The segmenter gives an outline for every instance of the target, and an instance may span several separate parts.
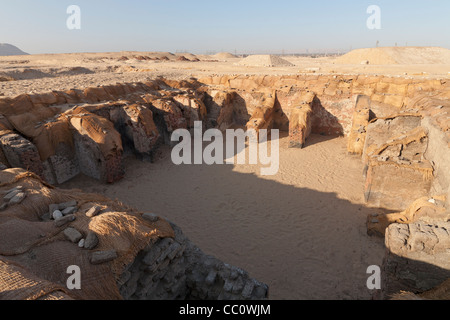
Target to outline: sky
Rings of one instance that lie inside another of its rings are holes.
[[[238,0],[130,0],[126,1],[112,0],[0,0],[0,43],[10,43],[31,54],[49,53],[138,51],[190,52],[195,54],[220,52],[243,53],[267,53],[346,52],[352,49],[381,46],[438,46],[450,49],[450,0],[307,0]],[[80,29],[70,30],[66,22],[71,15],[66,13],[69,5],[77,5],[80,9]],[[380,7],[380,29],[369,29],[366,22],[372,15],[366,11],[371,4]]]

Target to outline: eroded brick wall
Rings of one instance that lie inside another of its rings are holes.
[[[138,255],[133,264],[127,267],[118,282],[119,291],[125,300],[149,300],[196,299],[216,300],[221,299],[226,300],[230,299],[247,300],[253,299],[260,300],[268,298],[268,286],[250,277],[247,272],[239,268],[226,264],[219,260],[204,253],[184,236],[180,228],[172,224],[175,234],[175,239],[168,238],[160,240],[152,244]]]

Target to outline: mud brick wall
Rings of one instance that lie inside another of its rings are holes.
[[[54,182],[48,179],[45,180],[52,184],[61,184],[75,177],[81,172],[78,161],[76,157],[75,151],[72,146],[68,146],[62,143],[56,148],[55,155],[50,156],[47,162],[53,178]],[[46,177],[49,175],[47,173]]]
[[[165,238],[152,244],[138,255],[134,262],[123,273],[118,282],[119,290],[124,299],[139,300],[204,299],[210,300],[223,299],[238,299],[242,300],[251,299],[268,299],[268,286],[249,277],[248,273],[238,268],[228,265],[213,257],[205,254],[184,236],[182,232],[177,226],[172,224],[175,234],[175,239]]]
[[[256,98],[263,92],[276,89],[282,110],[288,115],[290,109],[300,102],[296,100],[296,91],[310,91],[315,93],[323,108],[322,112],[327,117],[317,117],[324,119],[321,130],[316,131],[336,133],[347,135],[351,130],[353,112],[357,95],[367,95],[372,102],[371,107],[374,111],[374,116],[383,117],[397,113],[401,110],[412,109],[416,110],[420,109],[421,104],[417,97],[425,98],[438,96],[442,99],[450,99],[450,81],[446,80],[423,79],[377,76],[351,75],[294,75],[290,76],[218,76],[202,78],[198,81],[209,86],[211,91],[222,90],[236,91],[244,101],[240,103],[246,106],[250,115],[255,107],[259,106],[260,100]],[[447,137],[450,141],[450,131],[447,131]],[[447,122],[443,123],[444,127]]]
[[[44,177],[44,168],[41,162],[39,153],[37,149],[30,141],[15,133],[10,133],[0,137],[0,144],[3,152],[6,158],[11,166],[25,169],[33,172],[42,177]]]
[[[100,179],[108,183],[113,183],[117,181],[118,181],[124,177],[125,172],[122,160],[122,155],[123,154],[119,153],[118,154],[110,156],[105,160],[104,167],[104,171],[102,170],[104,173],[105,177]]]
[[[97,145],[92,141],[77,132],[74,132],[74,144],[77,157],[79,163],[80,171],[84,174],[95,179],[99,180],[106,175],[104,175],[105,170],[102,165],[105,161]]]

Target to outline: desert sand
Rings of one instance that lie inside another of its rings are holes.
[[[113,185],[105,185],[87,177],[78,177],[62,186],[66,188],[80,188],[89,192],[101,193],[113,199],[117,199],[143,210],[163,216],[181,226],[188,237],[208,254],[243,268],[252,275],[270,285],[270,299],[370,299],[372,294],[366,287],[367,276],[366,271],[369,265],[381,265],[384,249],[382,240],[368,237],[365,224],[367,215],[377,211],[364,207],[363,194],[362,164],[359,158],[346,155],[346,138],[314,135],[303,150],[288,149],[287,137],[282,137],[280,144],[280,167],[278,175],[266,177],[260,175],[260,165],[174,165],[170,159],[169,147],[162,149],[159,159],[154,164],[144,163],[129,156],[125,164],[127,169],[125,179]]]

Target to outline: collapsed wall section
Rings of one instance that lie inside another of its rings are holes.
[[[175,233],[175,237],[158,240],[149,247],[140,253],[132,264],[128,266],[118,281],[119,290],[124,299],[131,300],[262,300],[268,298],[268,286],[250,277],[247,272],[239,268],[226,264],[219,260],[204,253],[184,236],[180,228],[171,223]]]

